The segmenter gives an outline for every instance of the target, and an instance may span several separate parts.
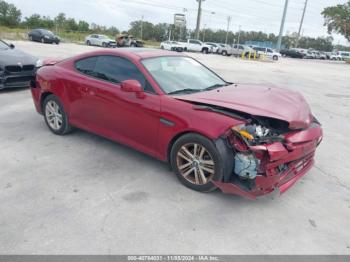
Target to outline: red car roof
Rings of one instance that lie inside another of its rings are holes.
[[[132,58],[136,60],[140,60],[146,58],[158,57],[167,56],[187,56],[182,53],[175,52],[158,49],[146,48],[116,48],[114,49],[104,49],[82,54],[82,57],[94,55],[112,55],[110,54],[120,55]]]

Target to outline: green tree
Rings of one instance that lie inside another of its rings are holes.
[[[59,13],[54,19],[55,26],[56,26],[59,30],[64,29],[65,24],[66,20],[66,15],[63,13]]]
[[[68,31],[77,31],[78,29],[78,25],[75,20],[74,18],[68,18],[64,23],[64,29]]]
[[[328,32],[331,33],[333,32],[338,33],[342,35],[349,41],[350,41],[350,1],[347,2],[347,3],[329,7],[325,8],[322,13],[325,19],[325,23],[324,25],[328,27]]]
[[[117,36],[120,32],[119,29],[118,29],[114,26],[112,26],[108,28],[106,33],[109,35],[113,36]]]
[[[11,27],[18,26],[21,20],[21,11],[18,9],[17,9],[15,5],[7,3],[6,1],[0,0],[0,25],[9,26]]]
[[[134,21],[130,23],[130,28],[128,32],[130,34],[136,37],[137,37],[141,38],[141,23],[142,25],[142,37],[145,40],[149,40],[156,39],[156,37],[154,33],[154,26],[152,23],[145,21],[143,21],[143,22],[139,20],[140,21]]]
[[[25,17],[24,22],[23,20],[22,26],[30,28],[45,28],[50,29],[54,28],[54,21],[48,16],[44,16],[42,17],[38,14],[34,14],[29,17]]]
[[[78,24],[78,31],[83,32],[85,32],[89,30],[89,23],[88,23],[85,21],[79,21]]]

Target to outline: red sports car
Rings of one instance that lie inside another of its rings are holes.
[[[229,83],[199,62],[187,56],[174,52],[140,48],[142,49],[101,50],[80,55],[62,61],[46,60],[37,72],[36,81],[32,83],[31,90],[36,110],[43,115],[49,129],[57,135],[65,135],[74,127],[86,130],[127,145],[161,160],[168,162],[179,179],[186,187],[202,192],[209,192],[218,188],[225,193],[236,194],[252,199],[278,189],[283,193],[308,171],[313,166],[315,151],[322,139],[321,125],[312,114],[308,105],[301,95],[289,90],[267,87],[240,85]]]

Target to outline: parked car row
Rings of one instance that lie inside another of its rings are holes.
[[[270,59],[277,61],[282,55],[270,48],[265,48],[238,44],[230,45],[221,43],[207,42],[203,42],[199,40],[193,39],[189,39],[185,42],[171,41],[170,40],[162,42],[160,45],[161,49],[180,52],[184,51],[197,52],[201,52],[206,54],[210,53],[223,55],[226,56],[243,56],[247,58],[250,56],[252,57],[258,58],[261,56],[265,56]]]
[[[345,60],[350,58],[350,52],[341,51],[335,52],[324,52],[311,49],[307,50],[308,49],[295,48],[291,48],[293,49],[288,49],[282,50],[279,52],[283,55],[281,56],[287,57],[305,59],[310,59],[331,60],[335,60],[340,61]]]
[[[88,45],[99,46],[107,48],[108,47],[113,47],[111,48],[120,47],[143,47],[144,45],[143,41],[139,40],[128,34],[123,34],[119,35],[114,39],[112,39],[106,35],[92,34],[85,38],[85,44]]]
[[[111,39],[111,38],[105,35],[97,34],[91,34],[85,38],[85,44],[91,46],[111,47],[115,48],[116,47],[143,47],[144,44],[143,41],[139,40],[128,34],[124,34],[118,35],[115,39]],[[31,41],[35,41],[44,43],[59,44],[61,40],[59,37],[52,32],[48,30],[38,28],[40,29],[35,29],[31,30],[28,34],[28,39]]]

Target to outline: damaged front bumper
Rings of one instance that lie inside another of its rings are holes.
[[[322,131],[321,126],[317,124],[313,124],[309,129],[291,133],[285,136],[285,143],[277,142],[267,145],[251,146],[250,150],[254,153],[266,156],[260,164],[258,174],[254,180],[247,181],[243,181],[234,174],[229,182],[222,182],[217,181],[213,182],[223,193],[239,195],[253,200],[257,197],[271,193],[277,189],[281,194],[288,190],[293,185],[311,169],[314,163],[314,157],[316,149],[322,139]]]

